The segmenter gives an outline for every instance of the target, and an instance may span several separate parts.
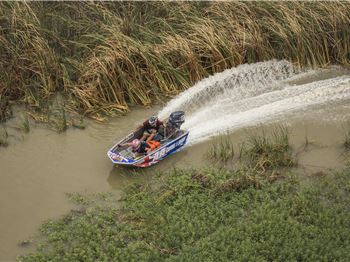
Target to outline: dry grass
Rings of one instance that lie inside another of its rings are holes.
[[[350,50],[350,4],[345,2],[143,2],[81,2],[77,3],[61,2],[1,2],[0,7],[0,66],[0,96],[27,104],[35,108],[42,108],[57,92],[65,92],[72,101],[70,107],[79,112],[98,117],[128,111],[129,105],[138,104],[147,105],[178,93],[187,88],[197,81],[209,75],[240,64],[272,59],[288,59],[300,66],[322,66],[335,63],[348,65]]]

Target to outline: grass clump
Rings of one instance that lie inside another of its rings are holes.
[[[229,135],[228,134],[224,136],[213,140],[211,145],[207,152],[206,157],[211,160],[217,161],[218,162],[222,162],[226,163],[228,160],[232,160],[235,154],[234,153],[234,148],[233,143],[230,139]]]
[[[286,175],[286,179],[273,183],[251,169],[233,171],[212,169],[210,170],[175,170],[152,181],[150,185],[135,185],[124,194],[121,209],[94,206],[71,213],[62,219],[46,223],[41,229],[46,239],[36,252],[20,257],[18,261],[190,261],[202,261],[215,260],[219,257],[225,261],[266,261],[312,260],[317,261],[350,260],[350,225],[348,204],[350,200],[350,170],[313,178],[306,183],[294,176]]]
[[[7,147],[8,145],[7,138],[8,140],[8,133],[6,129],[4,127],[0,133],[0,147]]]
[[[343,144],[345,148],[345,149],[350,150],[350,131],[346,131],[345,135],[344,136],[344,140]]]
[[[22,119],[19,129],[21,130],[25,133],[29,133],[30,129],[30,125],[28,117],[28,115],[26,114],[21,116],[21,121]]]
[[[71,126],[77,129],[82,129],[82,130],[86,128],[86,123],[85,125],[84,118],[82,117],[80,117],[79,120],[73,119],[71,121]]]
[[[54,114],[55,115],[50,115],[50,119],[49,123],[51,127],[52,127],[59,133],[64,131],[68,128],[67,117],[66,112],[64,107],[61,107],[61,108],[58,113]]]
[[[246,158],[251,166],[260,170],[264,171],[267,169],[274,169],[284,167],[291,167],[296,165],[296,160],[293,159],[291,150],[289,142],[289,136],[287,128],[282,126],[279,126],[274,129],[270,135],[266,135],[265,131],[263,129],[261,134],[252,134],[248,137],[247,141],[242,144],[241,149],[240,155],[242,158]]]
[[[1,93],[1,85],[0,88],[0,123],[5,121],[11,117],[12,115],[12,111],[10,107],[9,100],[5,95]]]

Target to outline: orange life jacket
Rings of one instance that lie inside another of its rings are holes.
[[[152,151],[157,148],[160,147],[160,142],[152,140],[150,141],[145,142],[150,146],[151,150]]]

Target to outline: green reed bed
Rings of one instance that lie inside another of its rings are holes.
[[[212,170],[175,170],[152,180],[148,185],[135,185],[128,189],[122,201],[122,207],[118,209],[109,205],[115,201],[109,195],[105,204],[100,197],[97,205],[85,200],[83,196],[74,196],[82,206],[61,219],[48,222],[40,227],[45,239],[34,253],[20,257],[18,261],[185,261],[211,261],[219,258],[223,261],[271,261],[310,260],[317,261],[350,260],[350,225],[348,204],[350,200],[350,169],[322,176],[310,177],[307,183],[291,175],[284,174],[284,179],[274,182],[250,169],[232,171],[210,169]]]
[[[132,104],[148,105],[180,92],[206,76],[240,64],[273,59],[287,59],[301,66],[320,66],[332,64],[349,65],[350,22],[350,4],[346,2],[73,2],[1,2],[0,8],[0,98],[24,103],[40,110],[43,104],[59,93],[67,93],[67,106],[79,112],[98,117],[127,111]]]
[[[268,135],[263,128],[260,133],[254,133],[250,134],[246,141],[241,146],[240,155],[243,160],[248,160],[248,165],[263,171],[267,169],[274,169],[284,167],[291,167],[296,165],[296,161],[293,157],[291,148],[289,142],[289,135],[288,130],[285,126],[275,127]]]

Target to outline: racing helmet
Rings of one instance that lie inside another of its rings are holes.
[[[156,126],[156,125],[158,118],[157,116],[151,116],[148,121],[148,123],[152,126]]]

